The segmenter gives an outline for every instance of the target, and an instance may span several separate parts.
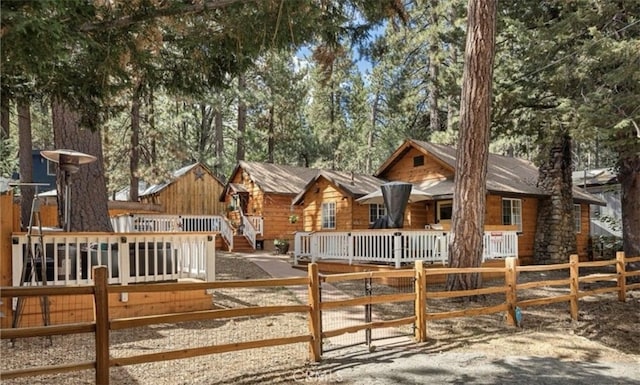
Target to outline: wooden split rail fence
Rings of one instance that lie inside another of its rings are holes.
[[[0,329],[1,339],[10,339],[88,333],[95,334],[95,361],[82,362],[62,365],[5,370],[1,374],[3,379],[19,378],[84,370],[95,370],[96,384],[109,384],[109,369],[113,367],[187,358],[241,350],[300,343],[308,344],[310,361],[320,361],[322,339],[368,329],[397,327],[401,325],[414,324],[416,342],[427,341],[427,322],[446,318],[469,317],[505,312],[508,324],[515,325],[515,309],[568,301],[571,317],[575,320],[578,316],[578,300],[583,297],[615,291],[618,301],[624,301],[628,290],[640,289],[640,283],[627,284],[627,277],[640,277],[640,271],[626,271],[626,264],[640,262],[640,257],[628,258],[619,252],[615,260],[579,262],[577,255],[570,256],[570,263],[538,266],[517,266],[515,258],[506,258],[504,267],[478,268],[426,268],[422,261],[417,261],[413,269],[326,275],[321,275],[315,263],[308,265],[308,277],[196,283],[143,284],[126,286],[108,285],[107,267],[94,267],[94,285],[67,287],[2,287],[0,293],[2,298],[94,295],[96,314],[95,322],[21,328]],[[287,313],[307,313],[309,333],[275,338],[183,349],[118,358],[110,358],[109,331],[159,324],[265,315],[279,315]],[[109,293],[153,292],[229,288],[284,287],[307,286],[309,302],[305,305],[260,306],[226,309],[220,309],[120,319],[109,319]],[[414,301],[415,315],[397,319],[364,323],[332,330],[322,330],[322,311],[347,307]],[[415,292],[362,297],[323,302],[320,297],[320,284],[361,278],[414,279]],[[427,290],[430,276],[464,273],[503,273],[505,285],[457,292]],[[499,305],[439,313],[429,313],[427,307],[428,299],[462,297],[489,294],[504,294],[505,301]],[[544,286],[569,286],[569,294],[545,298],[518,300],[518,291]],[[518,273],[548,271],[568,268],[570,278],[563,279],[518,283]],[[580,268],[616,266],[616,273],[579,277]],[[586,291],[580,291],[580,283],[599,281],[615,281],[617,285]]]

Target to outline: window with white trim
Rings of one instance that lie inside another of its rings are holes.
[[[336,202],[327,202],[322,204],[322,229],[336,229]]]
[[[384,205],[382,204],[370,204],[369,207],[369,223],[372,224],[379,220],[377,219],[386,215],[386,209]]]
[[[575,232],[577,233],[581,233],[581,205],[579,204],[574,204],[574,222]]]
[[[502,221],[503,225],[517,225],[517,232],[522,232],[522,208],[521,199],[502,198]]]
[[[50,176],[55,176],[57,173],[57,163],[51,161],[47,159],[46,158],[47,166],[47,175]]]

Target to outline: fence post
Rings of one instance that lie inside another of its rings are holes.
[[[617,285],[619,290],[618,293],[618,300],[622,302],[626,302],[626,268],[625,253],[622,251],[616,253],[616,258],[617,262],[616,267],[617,275]]]
[[[426,300],[426,276],[424,268],[424,262],[418,259],[415,263],[415,314],[416,318],[415,325],[415,337],[418,342],[425,342],[427,338],[426,321],[426,313],[427,309]]]
[[[512,326],[518,326],[516,319],[515,312],[517,301],[517,292],[516,288],[517,284],[517,280],[516,257],[507,257],[505,260],[505,282],[506,288],[506,302],[508,306],[506,317],[506,324]]]
[[[93,268],[95,313],[96,330],[95,334],[96,364],[96,370],[95,374],[96,384],[105,385],[109,385],[109,370],[110,366],[109,359],[109,311],[108,290],[107,286],[108,282],[108,270],[106,266],[97,266]]]
[[[320,287],[318,266],[315,262],[308,265],[309,290],[308,294],[309,310],[309,328],[312,338],[309,344],[309,359],[314,362],[319,362],[321,359],[321,346],[322,342],[321,329],[321,323],[320,300],[319,291]]]
[[[579,279],[579,256],[573,253],[570,257],[570,288],[571,292],[570,307],[571,317],[574,321],[578,319]]]

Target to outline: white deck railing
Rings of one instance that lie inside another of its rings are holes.
[[[343,232],[296,232],[294,239],[294,263],[298,264],[298,258],[305,257],[314,262],[323,259],[344,260],[350,263],[357,262],[371,262],[389,264],[393,264],[398,267],[405,263],[421,260],[426,262],[447,264],[448,260],[449,233],[440,231],[402,230],[378,230]],[[503,258],[518,255],[517,233],[513,231],[485,232],[484,243],[483,259]]]
[[[42,241],[44,247],[40,246],[40,237],[32,236],[33,261],[26,254],[28,246],[28,238],[26,234],[15,234],[12,241],[13,285],[18,287],[22,281],[29,285],[40,284],[44,276],[48,285],[72,285],[92,283],[92,267],[103,264],[108,267],[109,283],[126,285],[130,283],[175,280],[181,278],[197,278],[212,282],[215,278],[215,234],[159,233],[59,233],[43,234]],[[25,279],[21,279],[25,261],[27,266]],[[42,273],[42,260],[46,261],[44,275]]]
[[[155,214],[127,214],[110,218],[115,232],[220,232],[223,225],[224,219],[222,216],[212,215],[177,215]]]
[[[504,258],[511,257],[518,257],[518,239],[517,232],[513,231],[485,231],[483,239],[483,260]]]
[[[233,248],[233,230],[226,218],[218,215],[178,215],[156,214],[129,214],[112,217],[111,221],[114,231],[119,233],[124,232],[219,232],[220,234],[230,247]]]
[[[256,235],[263,235],[264,233],[264,221],[262,217],[261,216],[257,216],[245,215],[244,218],[246,218],[251,224],[255,230]]]

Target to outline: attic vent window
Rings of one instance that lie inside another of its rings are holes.
[[[423,166],[424,164],[424,156],[422,155],[418,156],[413,157],[413,165],[414,167]]]

